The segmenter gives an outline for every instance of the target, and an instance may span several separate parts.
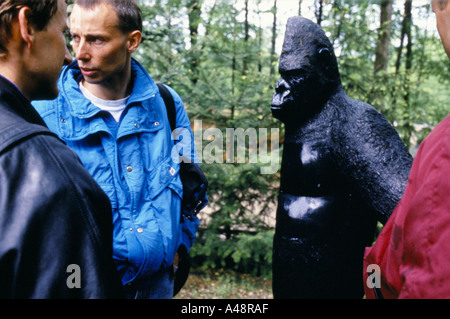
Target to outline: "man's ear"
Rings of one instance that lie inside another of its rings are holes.
[[[20,30],[20,34],[22,38],[22,39],[27,45],[30,50],[33,46],[35,38],[35,29],[30,25],[30,21],[32,13],[30,8],[28,7],[24,7],[22,8],[21,8],[18,14],[18,18]]]
[[[138,30],[134,30],[136,31],[131,32],[128,37],[128,49],[129,53],[132,53],[136,51],[140,44],[142,39],[142,35],[140,31]]]

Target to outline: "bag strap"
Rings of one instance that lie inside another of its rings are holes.
[[[174,100],[172,95],[165,85],[160,83],[157,83],[158,88],[166,106],[168,116],[170,125],[172,131],[175,129],[176,121],[175,107]]]

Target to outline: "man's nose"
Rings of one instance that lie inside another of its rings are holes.
[[[73,48],[75,52],[75,58],[78,60],[88,60],[90,59],[90,55],[87,49],[87,43],[83,40],[82,40],[77,44],[76,48],[75,45]]]

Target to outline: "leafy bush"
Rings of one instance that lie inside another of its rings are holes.
[[[272,246],[274,230],[261,231],[256,234],[244,233],[239,233],[229,239],[214,233],[200,230],[196,244],[192,247],[191,254],[193,263],[193,267],[204,270],[221,268],[232,269],[242,273],[247,273],[256,276],[262,276],[271,278],[272,270]]]

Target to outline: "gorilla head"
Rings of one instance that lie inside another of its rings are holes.
[[[276,86],[271,106],[273,116],[284,122],[304,120],[321,109],[323,104],[340,85],[340,78],[336,59],[332,45],[319,25],[303,17],[292,17],[288,19],[282,51],[279,62],[279,72],[281,77]]]

